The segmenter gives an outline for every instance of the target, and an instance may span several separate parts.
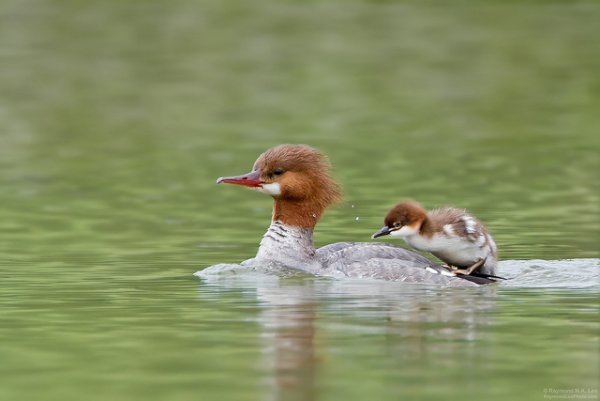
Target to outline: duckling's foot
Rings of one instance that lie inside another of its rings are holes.
[[[440,266],[453,274],[455,276],[458,269],[458,267],[451,265],[447,263],[444,264]]]
[[[473,272],[477,270],[479,268],[485,263],[486,259],[480,259],[480,260],[476,262],[472,265],[467,268],[463,269],[459,269],[455,267],[453,271],[456,273],[465,275],[469,275]]]

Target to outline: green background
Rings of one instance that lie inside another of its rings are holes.
[[[503,260],[597,258],[599,234],[598,192],[600,107],[600,48],[597,41],[600,4],[592,1],[306,1],[69,1],[5,0],[0,3],[0,303],[0,398],[8,400],[193,399],[245,400],[282,399],[388,399],[403,395],[425,398],[543,399],[544,388],[598,388],[598,291],[499,288],[489,292],[349,285],[308,278],[279,282],[203,283],[190,274],[214,263],[237,262],[252,256],[270,218],[270,200],[240,188],[213,185],[218,176],[248,172],[259,153],[279,143],[307,143],[328,153],[345,194],[345,202],[330,210],[316,229],[316,244],[347,240],[365,241],[378,229],[388,208],[400,199],[413,198],[430,207],[449,205],[468,208],[492,230]]]

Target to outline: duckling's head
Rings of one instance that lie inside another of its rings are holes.
[[[419,204],[412,201],[407,201],[395,205],[387,214],[384,220],[384,226],[377,232],[373,234],[372,238],[376,238],[387,235],[401,237],[405,237],[417,234],[427,217],[427,211]]]

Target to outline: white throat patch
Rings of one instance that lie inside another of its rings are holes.
[[[264,184],[260,187],[256,188],[256,190],[262,193],[272,196],[277,196],[281,195],[281,188],[279,183],[270,183],[268,184]]]
[[[412,226],[406,225],[397,230],[392,231],[389,236],[400,237],[407,237],[412,236],[416,234],[418,234],[419,230],[416,226]]]

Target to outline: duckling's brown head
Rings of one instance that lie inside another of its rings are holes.
[[[396,204],[387,214],[384,220],[384,227],[374,234],[371,238],[375,238],[387,235],[404,237],[418,233],[422,224],[427,219],[427,212],[421,205],[416,202],[409,201]]]

